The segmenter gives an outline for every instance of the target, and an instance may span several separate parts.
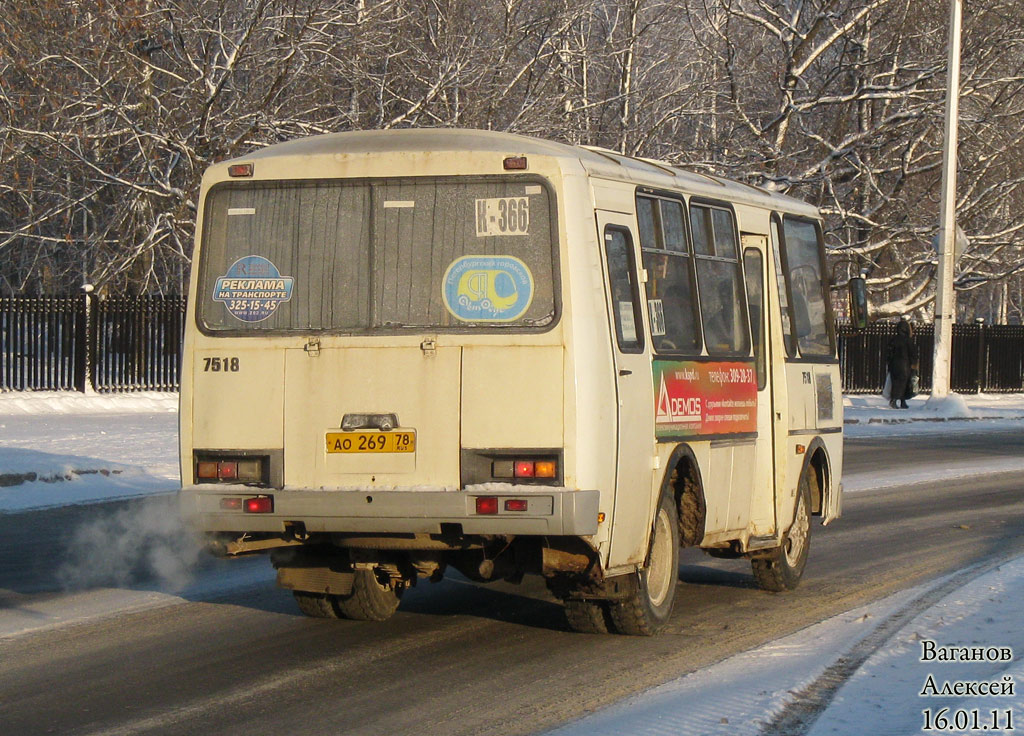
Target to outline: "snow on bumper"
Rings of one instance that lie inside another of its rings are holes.
[[[501,534],[587,536],[597,533],[600,493],[595,490],[573,490],[551,487],[509,487],[492,490],[477,486],[461,491],[439,490],[389,490],[373,489],[317,491],[288,489],[261,489],[243,486],[200,485],[183,488],[178,494],[182,513],[200,531],[282,533],[289,522],[302,522],[307,532],[361,532],[441,534],[441,524],[460,524],[464,534]],[[259,495],[273,496],[273,513],[254,513],[224,509],[221,502],[225,498],[247,498]],[[477,514],[476,499],[481,496],[497,497],[499,501],[497,514]],[[506,511],[503,502],[507,498],[528,499],[527,511]]]

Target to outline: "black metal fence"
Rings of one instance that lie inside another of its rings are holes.
[[[959,393],[992,392],[1024,392],[1024,325],[954,324],[952,333],[950,389]],[[886,375],[886,349],[895,332],[895,322],[872,323],[865,330],[856,330],[844,322],[838,325],[840,366],[845,393],[877,393],[882,390]],[[913,338],[919,352],[920,391],[930,393],[933,361],[934,333],[932,324],[914,324]]]
[[[80,296],[45,298],[18,297],[0,299],[0,390],[85,390],[88,385],[99,393],[144,390],[178,390],[185,305],[184,297],[97,298]]]
[[[39,298],[0,298],[0,390],[85,390],[87,385],[100,392],[178,389],[185,308],[185,297],[138,297],[98,298],[80,296]],[[953,325],[951,389],[960,392],[1024,392],[1024,325]],[[888,342],[895,334],[895,322],[878,322],[858,331],[843,322],[838,325],[840,365],[845,393],[878,393],[883,389],[886,373],[885,361]],[[931,324],[914,324],[914,338],[920,353],[920,389],[930,391],[933,351],[933,330]]]
[[[178,390],[184,320],[185,299],[180,297],[144,297],[140,298],[109,298],[96,301],[93,309],[95,349],[92,374],[93,386],[99,391],[113,391],[129,389],[148,390]]]
[[[78,387],[80,375],[85,365],[85,303],[83,298],[57,297],[53,298],[0,298],[0,389],[36,389],[70,390]]]

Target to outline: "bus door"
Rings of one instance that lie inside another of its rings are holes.
[[[788,408],[786,441],[778,438],[779,445],[806,445],[817,436],[841,434],[842,424],[841,390],[830,321],[823,248],[819,224],[805,218],[773,215],[771,222],[771,239],[779,298],[783,342],[776,354],[785,357],[785,404]],[[784,485],[793,495],[779,503],[777,509],[785,525],[805,457],[788,449],[783,454],[789,459],[779,474],[785,474]],[[825,510],[825,520],[831,519],[838,510],[830,497],[830,508]],[[841,440],[833,441],[836,458],[841,457]]]
[[[768,379],[770,349],[767,326],[765,257],[769,240],[763,235],[743,234],[741,238],[742,254],[757,384],[757,436],[755,449],[754,488],[750,503],[750,523],[751,543],[756,546],[758,536],[773,544],[776,529],[775,506],[775,468],[774,447],[777,434],[782,426],[781,418],[774,414],[771,383]]]
[[[650,352],[642,315],[637,251],[630,228],[630,217],[620,214],[598,210],[597,222],[606,274],[606,297],[608,305],[616,389],[617,434],[616,463],[616,483],[609,567],[630,563],[642,563],[646,554],[646,545],[652,512],[652,494],[654,442],[654,402]]]

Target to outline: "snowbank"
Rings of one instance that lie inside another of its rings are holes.
[[[178,412],[178,394],[167,392],[147,392],[112,394],[84,394],[76,392],[0,392],[0,416],[11,415],[68,414],[142,413]]]

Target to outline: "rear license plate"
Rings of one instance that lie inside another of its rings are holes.
[[[416,437],[415,431],[405,430],[396,430],[387,432],[378,431],[326,432],[326,448],[328,453],[415,453]]]

